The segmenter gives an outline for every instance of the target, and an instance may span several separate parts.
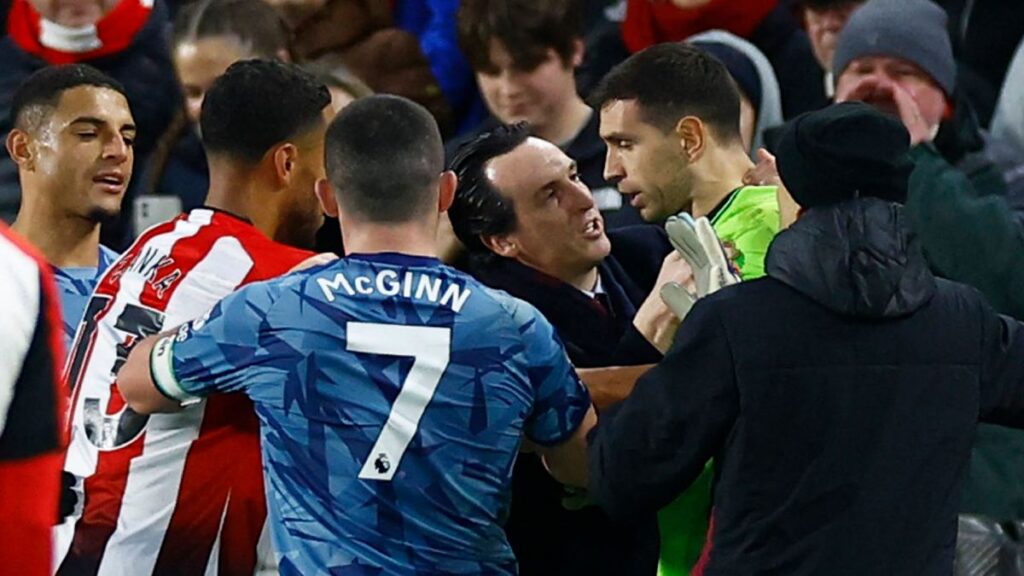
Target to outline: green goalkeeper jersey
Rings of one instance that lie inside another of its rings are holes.
[[[732,244],[737,253],[736,264],[744,281],[764,276],[764,262],[768,247],[781,226],[775,186],[748,186],[736,189],[707,217],[721,241]],[[705,542],[711,506],[711,492],[713,480],[713,465],[710,461],[696,481],[671,504],[659,512],[659,523],[661,551],[658,576],[687,576],[698,560]]]

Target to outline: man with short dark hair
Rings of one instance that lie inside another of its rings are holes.
[[[469,251],[468,271],[487,285],[532,303],[554,325],[575,366],[584,368],[649,364],[659,360],[673,338],[679,321],[660,299],[656,288],[669,280],[683,282],[688,271],[660,228],[652,226],[624,227],[605,233],[604,224],[586,185],[580,179],[576,163],[553,144],[529,135],[528,125],[518,124],[487,131],[460,148],[450,166],[460,179],[449,215],[456,234]],[[522,455],[513,472],[512,510],[506,529],[524,576],[554,573],[564,575],[653,575],[657,564],[657,535],[654,515],[637,523],[615,524],[593,506],[567,510],[564,489],[547,475],[540,461],[532,455]],[[600,409],[603,392],[590,390]],[[625,393],[607,395],[618,401]]]
[[[744,278],[756,278],[763,274],[763,257],[779,225],[774,186],[743,186],[743,175],[753,166],[739,133],[739,93],[725,66],[704,51],[683,43],[655,45],[635,54],[612,70],[589,98],[601,113],[600,135],[608,145],[604,177],[615,182],[647,222],[660,222],[681,211],[689,211],[694,217],[707,216],[721,239],[734,245],[739,254],[737,263]]]
[[[508,509],[509,473],[524,438],[544,456],[553,474],[578,486],[586,483],[578,460],[565,460],[563,454],[578,454],[596,417],[587,392],[577,377],[549,323],[531,306],[480,284],[437,260],[434,245],[440,213],[450,205],[457,181],[444,169],[443,147],[436,123],[423,107],[395,96],[373,96],[352,102],[335,119],[327,132],[328,182],[320,181],[316,191],[327,215],[339,215],[349,257],[277,280],[249,286],[219,303],[208,315],[177,330],[146,339],[132,351],[118,384],[131,407],[143,413],[179,410],[197,397],[242,390],[254,401],[261,419],[272,532],[283,575],[360,572],[388,574],[516,574],[516,562],[501,526]]]
[[[993,312],[977,290],[932,276],[915,237],[905,225],[898,203],[905,197],[912,166],[907,159],[909,135],[899,122],[861,103],[844,103],[799,117],[783,129],[777,166],[789,193],[780,188],[780,201],[804,210],[770,245],[765,278],[730,286],[698,301],[682,324],[676,341],[662,362],[641,378],[627,400],[603,413],[589,445],[590,493],[610,515],[626,517],[658,509],[693,480],[712,456],[717,464],[711,534],[696,575],[795,575],[884,574],[896,576],[952,576],[957,527],[956,511],[978,420],[1024,428],[1024,325]]]
[[[635,210],[623,201],[621,194],[601,175],[605,148],[598,135],[598,116],[578,94],[574,72],[583,61],[583,0],[556,0],[541,2],[526,0],[470,0],[463,2],[458,19],[460,45],[475,72],[480,91],[492,115],[476,132],[449,145],[450,152],[476,135],[504,123],[528,122],[534,136],[556,144],[577,161],[581,178],[593,192],[595,202],[610,229],[642,222]]]
[[[82,64],[45,68],[30,76],[16,91],[11,108],[11,130],[6,139],[7,152],[18,168],[22,201],[13,229],[36,247],[53,267],[60,291],[63,315],[65,347],[70,347],[86,304],[101,276],[116,257],[115,253],[100,245],[101,223],[110,221],[120,214],[122,200],[132,176],[136,127],[123,87],[119,83],[92,67]]]
[[[207,205],[150,228],[104,275],[90,301],[69,360],[66,377],[73,391],[71,440],[64,469],[77,477],[82,509],[56,529],[57,574],[152,574],[253,573],[265,524],[266,506],[261,480],[258,424],[250,402],[241,395],[223,396],[194,404],[179,414],[146,416],[127,406],[115,387],[129,350],[143,338],[200,316],[220,299],[241,286],[285,273],[311,256],[308,252],[278,242],[309,246],[323,218],[312,189],[323,174],[323,138],[330,101],[328,89],[296,66],[252,59],[236,63],[217,79],[205,96],[200,123],[211,170]]]

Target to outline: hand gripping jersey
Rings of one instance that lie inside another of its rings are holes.
[[[182,401],[216,392],[245,392],[253,401],[260,419],[273,540],[280,558],[280,575],[345,574],[429,575],[448,574],[515,574],[516,564],[502,527],[508,511],[511,470],[523,435],[544,446],[565,442],[578,427],[591,403],[550,324],[530,305],[487,287],[434,259],[394,254],[355,255],[328,265],[247,287],[216,306],[211,313],[158,342],[151,357],[154,380],[163,393]]]
[[[64,397],[58,390],[60,366],[63,359],[62,332],[55,285],[49,266],[26,244],[0,223],[0,300],[8,305],[0,330],[0,525],[0,573],[24,576],[49,576],[51,572],[51,527],[57,512],[58,481],[64,436],[62,420]]]
[[[266,519],[258,439],[258,424],[250,402],[242,395],[220,396],[175,414],[143,416],[126,407],[116,387],[116,376],[132,345],[143,337],[172,329],[207,312],[216,302],[245,284],[283,274],[310,254],[272,242],[249,223],[224,212],[200,208],[147,230],[104,275],[87,307],[67,365],[66,377],[73,390],[71,441],[64,469],[83,479],[84,504],[81,514],[57,528],[57,573],[62,575],[253,574],[259,538]]]

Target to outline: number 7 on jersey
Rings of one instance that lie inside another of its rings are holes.
[[[446,327],[411,326],[390,324],[349,322],[347,326],[347,340],[346,349],[351,352],[414,357],[413,365],[397,396],[384,426],[359,474],[359,479],[388,481],[392,479],[429,403],[433,397],[450,358],[451,329]]]

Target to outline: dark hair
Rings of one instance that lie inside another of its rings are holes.
[[[243,46],[249,57],[269,59],[279,58],[282,52],[288,53],[290,34],[284,22],[275,9],[262,0],[202,0],[182,6],[175,19],[172,43],[176,45],[209,37],[226,36],[234,38]]]
[[[570,63],[575,41],[582,37],[583,0],[463,0],[458,16],[458,32],[460,47],[474,70],[480,72],[492,71],[494,66],[490,59],[491,40],[498,40],[509,53],[515,66],[519,69],[530,71],[545,61],[549,47],[553,49],[565,64]]]
[[[716,135],[726,141],[739,141],[740,98],[738,89],[725,66],[718,60],[699,48],[683,43],[665,43],[652,46],[631,56],[610,71],[590,96],[589,101],[596,110],[615,100],[635,100],[645,121],[666,133],[673,129],[681,118],[688,115],[696,116],[713,129]]]
[[[226,154],[240,160],[255,163],[273,146],[307,132],[322,123],[322,111],[332,102],[328,89],[311,75],[295,65],[268,60],[243,60],[233,64],[212,85],[206,94],[201,108],[200,123],[202,141],[208,154]]]
[[[453,203],[448,212],[455,234],[472,255],[487,255],[491,253],[483,244],[480,237],[507,233],[515,230],[516,220],[512,200],[502,195],[488,179],[485,172],[488,163],[493,159],[513,151],[525,142],[530,135],[530,127],[525,121],[510,125],[503,125],[483,133],[459,147],[449,166],[459,179]]]
[[[325,141],[325,163],[327,174],[343,211],[351,212],[371,222],[398,223],[416,220],[436,198],[435,186],[444,166],[444,148],[437,123],[424,107],[408,99],[391,95],[374,95],[354,101],[340,112],[328,128]]]
[[[64,92],[77,87],[88,86],[110,89],[129,99],[122,84],[95,68],[85,64],[70,64],[46,67],[34,73],[21,83],[13,96],[9,118],[10,126],[24,129],[34,129],[40,124],[45,114],[56,107]],[[28,118],[30,111],[38,111],[35,118]]]

